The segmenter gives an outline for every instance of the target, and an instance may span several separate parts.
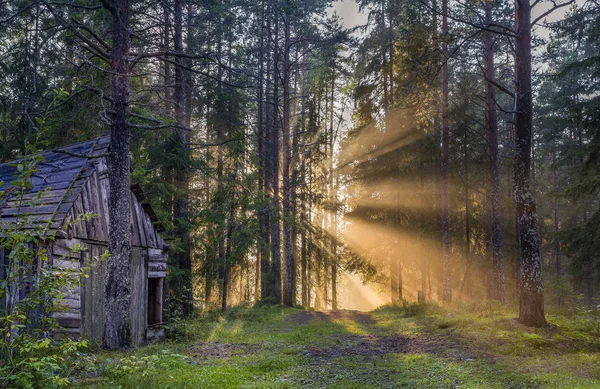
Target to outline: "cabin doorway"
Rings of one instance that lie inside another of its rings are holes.
[[[162,321],[162,306],[163,284],[164,278],[148,278],[148,317],[147,321],[149,326],[155,325],[159,325]]]

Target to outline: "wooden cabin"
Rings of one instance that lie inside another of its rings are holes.
[[[108,208],[109,186],[106,156],[109,143],[108,136],[42,154],[43,159],[30,179],[32,186],[23,197],[29,204],[18,206],[10,189],[10,184],[19,174],[14,163],[0,165],[0,192],[6,192],[0,200],[0,233],[15,225],[25,229],[48,225],[48,236],[54,235],[54,240],[49,239],[43,245],[48,251],[48,266],[59,268],[78,266],[89,263],[90,258],[98,260],[108,248]],[[163,281],[166,275],[168,246],[161,237],[156,216],[139,187],[133,186],[131,190],[131,223],[133,251],[131,261],[131,319],[133,343],[140,344],[147,340],[161,337],[164,333],[160,326],[162,322]],[[63,302],[68,307],[68,311],[54,314],[61,327],[72,336],[81,337],[98,342],[102,342],[104,323],[104,300],[105,264],[99,261],[82,281],[82,286],[68,292]],[[5,275],[8,264],[8,250],[0,250],[0,279]],[[79,218],[86,212],[98,215],[86,221]],[[85,251],[75,252],[69,248],[81,244]]]

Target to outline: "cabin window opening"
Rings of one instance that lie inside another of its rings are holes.
[[[163,282],[164,278],[148,278],[148,326],[157,325],[162,324],[162,296]]]

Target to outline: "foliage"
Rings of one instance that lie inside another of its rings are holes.
[[[168,370],[171,365],[187,361],[187,357],[183,355],[173,353],[168,350],[163,350],[156,354],[141,356],[132,355],[119,358],[106,360],[103,373],[111,380],[116,380],[131,375],[138,375],[143,378],[147,378],[160,373],[164,370]]]
[[[46,244],[55,239],[55,233],[51,228],[54,220],[37,224],[33,216],[24,211],[18,213],[19,217],[17,222],[2,226],[0,237],[0,249],[6,253],[4,276],[0,281],[0,300],[3,304],[0,313],[0,387],[47,388],[68,386],[71,374],[81,367],[82,350],[87,347],[87,342],[69,339],[68,335],[63,334],[52,314],[66,311],[67,307],[61,303],[61,299],[72,289],[81,285],[81,278],[86,276],[89,266],[75,266],[71,268],[60,268],[52,265],[47,254]],[[43,159],[37,155],[20,160],[13,165],[19,174],[5,193],[0,193],[0,199],[9,198],[14,202],[13,209],[19,210],[40,201],[43,192],[39,192],[32,198],[25,196],[30,193],[31,183],[30,179],[36,170],[36,165]],[[79,245],[71,248],[73,253],[79,253],[83,248]],[[84,214],[81,219],[90,219],[94,215]],[[25,228],[32,225],[36,227]]]

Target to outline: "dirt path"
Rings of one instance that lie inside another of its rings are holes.
[[[329,311],[325,312],[319,311],[302,311],[292,316],[292,320],[297,324],[304,325],[308,324],[315,320],[346,321],[353,321],[360,325],[367,325],[374,324],[375,321],[369,313],[350,310],[336,310],[334,311]]]
[[[306,325],[316,321],[332,321],[353,322],[364,329],[367,334],[360,335],[352,334],[334,335],[334,345],[307,348],[303,353],[307,357],[325,359],[348,356],[358,356],[369,357],[387,354],[420,354],[425,353],[456,361],[469,360],[486,357],[482,352],[476,352],[465,339],[455,336],[451,333],[444,335],[437,334],[430,336],[411,336],[399,334],[382,334],[369,327],[377,323],[370,313],[348,310],[328,311],[330,312],[308,311],[302,311],[291,317],[296,324]]]

